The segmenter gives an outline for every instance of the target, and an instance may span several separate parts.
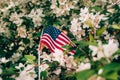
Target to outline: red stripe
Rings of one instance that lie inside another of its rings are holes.
[[[55,40],[55,42],[62,46],[65,44],[62,43],[57,40]]]
[[[62,38],[58,36],[58,39],[63,42],[67,44],[68,44],[68,42]]]
[[[50,43],[51,47],[55,48],[55,47],[52,41],[49,40],[51,39],[48,39],[44,37],[43,39],[42,37],[42,41],[47,40],[47,41],[45,42]]]
[[[63,33],[60,34],[64,37],[69,41],[72,41]]]
[[[43,43],[49,48],[51,52],[55,52],[54,51],[46,41],[41,41],[41,43]]]
[[[53,40],[51,36],[50,35],[45,33],[46,34],[43,34],[40,40],[40,43],[44,43],[50,50],[52,52],[54,52],[55,48],[60,49],[58,50],[64,51],[64,48],[61,47],[69,43],[70,42],[72,41],[63,33],[60,34],[56,39],[57,40]],[[76,51],[72,50],[68,53],[74,54],[75,52]],[[62,37],[61,38],[61,36],[62,36]],[[58,45],[59,45],[59,46],[58,47]]]
[[[60,34],[65,37],[71,44],[72,41],[63,33]],[[73,43],[70,45],[73,47],[77,46]]]
[[[44,35],[43,34],[42,39],[47,39],[51,44],[52,45],[55,47],[55,44],[51,37],[48,35]]]

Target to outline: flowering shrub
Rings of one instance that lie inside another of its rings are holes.
[[[42,80],[119,80],[120,78],[120,21],[120,0],[16,0],[0,0],[0,80],[38,80],[38,66],[40,67],[40,76]],[[62,47],[66,48],[65,52],[60,51],[56,49],[54,53],[49,52],[48,48],[44,48],[40,54],[40,65],[38,65],[38,50],[39,39],[42,34],[42,30],[48,25],[51,25],[61,30],[67,31],[69,37],[77,47],[71,48],[68,44]],[[74,50],[77,52],[74,54],[66,54],[70,50]]]

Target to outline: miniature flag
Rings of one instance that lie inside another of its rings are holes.
[[[66,34],[63,33],[63,32],[56,28],[51,26],[47,27],[46,27],[43,32],[42,36],[41,36],[39,45],[39,49],[41,49],[42,45],[46,45],[44,46],[48,47],[48,49],[52,52],[56,51],[54,50],[56,49],[60,49],[58,50],[64,51],[65,49],[64,50],[63,46],[71,43],[72,41],[68,38]],[[76,52],[73,50],[72,50],[68,53],[73,54]],[[74,46],[73,44],[72,46]]]

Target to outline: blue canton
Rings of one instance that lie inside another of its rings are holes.
[[[45,33],[50,35],[51,36],[53,40],[57,40],[56,39],[61,32],[61,31],[52,26],[49,26],[45,28],[43,32],[43,35]]]

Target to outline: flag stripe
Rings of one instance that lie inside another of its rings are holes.
[[[46,40],[48,44],[49,42],[52,47],[53,48],[55,49],[55,47],[52,41],[50,41],[50,39],[46,37],[42,38],[42,40]]]
[[[57,38],[58,39],[54,40],[62,44],[63,45],[61,46],[66,45],[66,43]]]
[[[72,41],[62,32],[61,31],[61,35],[69,41]]]
[[[62,36],[66,38],[69,42],[69,43],[73,42],[63,33],[61,33]],[[77,46],[73,43],[71,44],[73,48],[74,47]]]
[[[51,52],[54,52],[54,50],[51,46],[46,40],[42,40],[41,43],[43,43],[49,48]]]
[[[60,47],[63,46],[61,44],[57,43],[52,39],[50,35],[46,34],[43,34],[43,36],[45,36],[49,38],[53,43],[53,45]]]
[[[47,43],[50,43],[51,47],[55,49],[55,48],[59,48],[58,49],[63,51],[64,49],[63,50],[62,46],[58,46],[57,42],[56,44],[55,42],[49,35],[45,34],[42,36],[42,40],[47,40]]]
[[[61,35],[59,35],[58,38],[59,39],[63,41],[67,44],[70,42],[66,39],[66,38]]]
[[[51,26],[47,27],[44,29],[44,31],[42,37],[40,39],[40,45],[42,43],[46,45],[46,47],[48,47],[49,48],[51,52],[56,52],[53,50],[58,49],[62,51],[66,50],[67,49],[63,48],[63,46],[68,44],[71,43],[71,40],[62,32],[56,28]],[[76,52],[73,51],[68,52],[73,54]]]

